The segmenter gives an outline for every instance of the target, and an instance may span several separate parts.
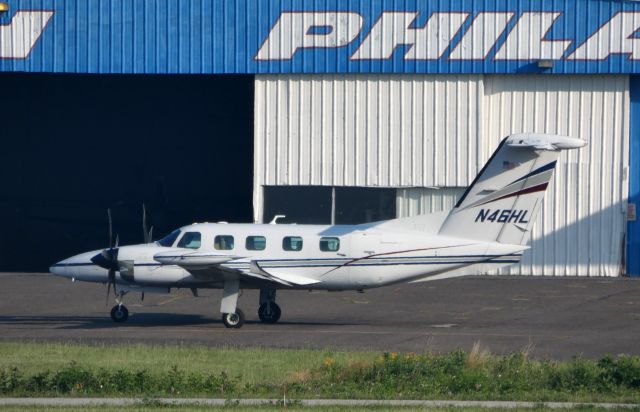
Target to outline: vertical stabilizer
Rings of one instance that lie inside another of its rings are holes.
[[[439,233],[443,235],[483,241],[513,244],[524,244],[528,241],[526,234],[531,228],[542,202],[544,194],[552,177],[561,150],[579,148],[587,145],[585,141],[570,137],[539,134],[517,134],[505,138],[443,223]]]

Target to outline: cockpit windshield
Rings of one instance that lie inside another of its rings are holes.
[[[168,235],[161,239],[156,242],[157,245],[164,247],[171,247],[179,236],[181,232],[178,228],[172,232]]]
[[[176,247],[195,249],[199,249],[201,245],[201,233],[197,232],[186,232],[182,237],[178,243]]]

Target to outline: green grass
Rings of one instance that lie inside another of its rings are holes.
[[[408,412],[414,411],[445,412],[510,412],[525,411],[534,412],[552,410],[543,408],[517,409],[485,408],[472,407],[462,408],[396,407],[371,406],[363,407],[328,406],[316,407],[309,407],[294,405],[285,407],[281,405],[249,406],[232,406],[218,407],[191,405],[177,406],[155,405],[141,405],[137,406],[124,406],[116,407],[118,411],[128,412],[169,411],[187,412],[194,411],[220,411],[239,412],[262,411],[266,412],[277,411],[306,412],[310,411],[331,412],[341,412],[345,411],[354,412],[389,412],[393,411]],[[107,411],[114,410],[115,407],[111,406],[67,407],[58,407],[16,406],[14,407],[4,407],[2,412],[47,411],[62,412]],[[631,412],[636,412],[640,409],[608,409],[588,407],[560,409],[561,411],[598,412],[613,411],[617,410]]]
[[[640,356],[605,357],[597,361],[578,358],[561,362],[531,359],[526,351],[503,356],[492,355],[477,345],[469,353],[459,350],[444,355],[434,354],[347,352],[311,350],[244,349],[138,345],[102,346],[60,344],[0,343],[0,396],[100,396],[262,398],[281,399],[285,392],[288,398],[443,399],[596,402],[640,403]]]
[[[12,367],[18,367],[22,373],[29,375],[48,370],[55,370],[65,367],[72,361],[91,370],[105,369],[112,370],[123,368],[131,370],[146,370],[151,374],[167,373],[174,364],[187,374],[206,373],[213,371],[224,371],[232,377],[240,376],[240,385],[274,381],[283,381],[297,371],[311,370],[321,364],[324,359],[329,357],[342,364],[373,361],[380,353],[366,352],[343,352],[308,350],[263,349],[211,348],[196,346],[156,346],[136,344],[128,345],[87,345],[51,343],[0,343],[0,370]]]

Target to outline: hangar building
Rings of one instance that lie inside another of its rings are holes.
[[[356,223],[449,209],[478,172],[503,137],[516,132],[558,133],[588,140],[589,147],[563,155],[522,263],[507,270],[512,274],[598,276],[640,275],[640,224],[636,216],[640,182],[640,2],[610,0],[506,0],[502,2],[401,0],[119,0],[2,0],[0,11],[0,83],[7,94],[0,96],[0,107],[27,122],[77,122],[65,106],[85,117],[68,151],[61,150],[69,141],[63,127],[56,136],[40,135],[30,125],[29,146],[14,157],[10,149],[3,160],[57,158],[60,162],[39,175],[42,192],[18,183],[23,177],[13,169],[4,171],[1,208],[13,212],[17,197],[30,214],[13,222],[42,222],[32,205],[48,205],[43,199],[59,195],[58,207],[69,215],[63,224],[49,226],[51,231],[65,230],[85,203],[59,194],[69,176],[83,175],[87,182],[75,188],[77,200],[97,191],[92,208],[106,207],[116,198],[146,201],[138,192],[162,170],[162,194],[171,186],[182,205],[201,202],[203,208],[163,214],[167,223],[187,216],[205,220],[228,212],[232,218],[250,218],[251,197],[254,221],[269,222],[278,213],[297,223]],[[103,129],[124,105],[134,114],[120,131],[115,149]],[[47,104],[33,104],[33,96],[52,83],[59,84],[56,97]],[[3,140],[19,139],[24,126],[6,126]],[[72,151],[79,167],[58,175],[59,164],[69,160]],[[94,90],[101,94],[98,113],[89,102]],[[165,110],[142,110],[163,100]],[[18,225],[38,232],[38,224]],[[85,160],[107,151],[100,161]],[[149,88],[135,91],[145,81]]]

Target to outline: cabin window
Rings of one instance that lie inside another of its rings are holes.
[[[266,238],[263,236],[247,236],[245,245],[247,250],[264,250],[266,247]]]
[[[164,247],[171,247],[179,236],[181,232],[180,230],[174,230],[173,232],[161,239],[156,242],[157,245]]]
[[[232,250],[234,247],[234,237],[229,235],[219,235],[214,238],[214,248],[218,250]]]
[[[177,246],[183,248],[198,249],[201,245],[201,232],[186,232],[179,241]]]
[[[339,238],[335,237],[322,237],[319,244],[320,246],[320,250],[324,252],[335,252],[339,250],[340,246],[340,242]]]
[[[301,237],[295,236],[289,236],[283,238],[283,249],[286,251],[298,251],[302,250],[303,244],[303,240]]]

